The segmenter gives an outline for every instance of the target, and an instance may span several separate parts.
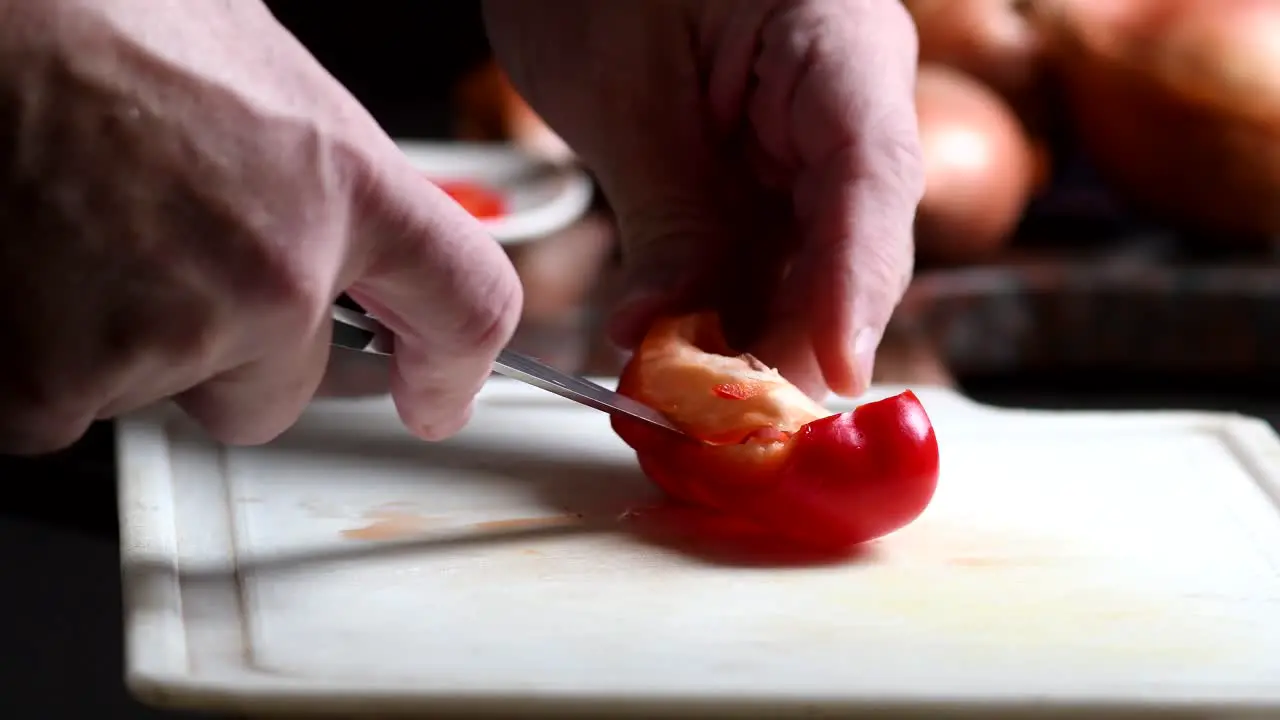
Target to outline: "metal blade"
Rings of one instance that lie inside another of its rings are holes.
[[[621,414],[675,432],[682,432],[661,414],[649,407],[585,379],[563,373],[534,359],[509,350],[503,350],[495,362],[494,369],[497,373],[526,383],[592,408],[613,414]]]
[[[495,362],[494,369],[496,373],[525,383],[588,407],[608,413],[624,415],[660,428],[683,434],[683,432],[657,411],[588,380],[561,372],[535,359],[510,350],[503,350]],[[336,305],[333,309],[333,345],[381,356],[390,356],[392,346],[390,332],[370,316]]]

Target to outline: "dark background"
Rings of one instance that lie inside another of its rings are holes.
[[[130,700],[122,686],[121,612],[111,425],[99,424],[79,445],[57,456],[35,460],[0,457],[0,695],[0,716],[11,718],[112,716],[120,718],[197,717],[149,710]],[[391,1],[329,4],[294,0],[277,0],[269,5],[331,71],[365,103],[393,137],[438,137],[448,133],[448,94],[456,77],[485,59],[487,52],[477,3]],[[978,399],[1003,404],[1049,407],[1164,407],[1226,409],[1280,419],[1280,404],[1251,393],[1249,380],[1192,383],[1178,379],[1087,377],[1002,377],[961,379],[966,391]]]
[[[276,0],[267,3],[277,16],[370,111],[393,137],[434,137],[449,133],[448,100],[454,83],[460,75],[482,63],[489,55],[478,1],[418,2],[407,0],[320,3],[303,0]]]

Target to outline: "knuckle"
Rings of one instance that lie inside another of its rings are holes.
[[[268,443],[275,439],[288,428],[288,424],[271,422],[269,418],[242,413],[235,413],[206,397],[200,396],[185,396],[179,398],[178,402],[180,406],[211,438],[220,443],[232,446],[256,446]]]
[[[272,270],[272,282],[278,298],[286,307],[296,312],[302,312],[309,315],[318,309],[326,308],[330,302],[331,290],[306,263],[299,261],[305,254],[289,253],[285,258],[278,258],[269,266]]]
[[[133,301],[121,304],[104,314],[101,320],[105,329],[103,353],[114,360],[109,364],[117,368],[125,368],[150,356],[165,358],[175,369],[195,358],[208,358],[216,354],[222,343],[226,329],[225,324],[218,321],[217,303],[197,293],[178,290],[171,290],[157,296],[163,299],[159,302]]]
[[[324,331],[324,326],[329,320],[334,299],[332,293],[320,288],[317,283],[308,282],[303,279],[297,279],[297,283],[292,284],[279,306],[254,323],[259,328],[258,332],[270,332],[270,337],[260,337],[261,350],[271,350],[293,355],[305,354],[316,335]]]
[[[896,305],[908,288],[914,272],[914,240],[911,232],[894,233],[898,241],[875,244],[873,251],[873,256],[867,264],[866,272],[876,287],[884,289],[887,299]]]
[[[295,423],[314,394],[315,384],[310,380],[312,374],[318,383],[319,372],[304,372],[292,377],[277,374],[274,367],[269,369],[261,363],[254,363],[206,381],[180,394],[176,399],[178,405],[214,439],[227,445],[240,446],[260,445],[273,441]]]
[[[464,303],[457,323],[455,335],[463,347],[482,353],[495,353],[507,344],[514,333],[521,316],[523,304],[523,289],[512,267],[504,267],[488,284],[477,286],[469,301]]]
[[[886,114],[877,125],[876,131],[870,134],[874,141],[861,143],[859,149],[864,166],[870,169],[890,200],[900,199],[904,210],[913,211],[923,197],[925,190],[925,162],[913,114],[897,112],[896,108],[892,114]]]
[[[895,301],[904,293],[912,272],[913,261],[909,246],[905,248],[896,244],[884,243],[873,246],[871,257],[860,259],[860,273],[864,279],[874,287],[881,288],[892,294]]]
[[[633,202],[618,211],[618,223],[628,231],[622,235],[629,251],[668,253],[678,251],[691,244],[681,240],[692,237],[713,237],[724,233],[722,218],[714,209],[715,205],[712,199],[705,191],[695,190],[685,192],[683,188],[668,186],[638,202]]]
[[[92,413],[59,408],[53,405],[22,404],[9,406],[0,412],[0,452],[16,455],[41,455],[60,451],[72,445],[82,437],[92,422]]]
[[[881,13],[880,22],[877,27],[886,37],[891,38],[895,45],[904,56],[909,53],[912,60],[913,70],[918,54],[918,29],[914,20],[911,15],[906,3],[895,1],[886,2],[882,0],[874,3],[875,8]]]
[[[721,255],[735,240],[722,215],[716,212],[717,203],[700,190],[683,191],[669,186],[662,194],[656,194],[618,210],[617,222],[621,230],[619,237],[622,246],[624,266],[630,283],[642,282],[653,288],[675,291],[690,280],[691,269],[703,267]]]
[[[317,318],[325,312],[332,301],[332,282],[316,269],[322,262],[322,254],[315,252],[299,252],[299,245],[308,244],[312,241],[277,242],[259,240],[254,259],[254,297],[248,298],[254,306],[272,308],[283,328],[313,329]]]
[[[236,423],[220,422],[216,423],[202,422],[202,426],[211,437],[220,443],[231,446],[246,447],[260,446],[271,442],[280,436],[286,430],[288,426],[276,426],[259,423]]]
[[[82,433],[72,434],[33,435],[29,433],[15,434],[5,433],[0,439],[0,452],[14,456],[41,456],[55,453],[68,449],[79,439]]]
[[[824,3],[823,9],[826,13],[823,25],[830,32],[844,30],[859,48],[874,48],[879,51],[877,58],[894,60],[899,69],[909,69],[913,74],[918,58],[918,30],[907,4],[899,0],[848,0],[842,5],[835,3]]]

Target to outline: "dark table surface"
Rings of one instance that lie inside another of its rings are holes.
[[[60,713],[69,717],[108,716],[119,719],[205,716],[151,710],[130,699],[123,685],[121,605],[112,428],[100,423],[73,449],[42,459],[0,458],[0,474],[5,492],[0,493],[0,577],[4,578],[0,606],[0,718],[38,718]],[[1280,419],[1280,396],[1261,398],[1218,388],[1168,390],[1152,388],[1126,394],[1091,381],[1056,381],[1054,389],[1002,379],[971,383],[966,390],[972,397],[997,404],[1065,408],[1188,408],[1225,410],[1263,416],[1275,425]]]

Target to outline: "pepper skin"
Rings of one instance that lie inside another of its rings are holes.
[[[746,519],[790,541],[816,546],[849,548],[900,529],[919,517],[934,496],[939,469],[939,454],[934,429],[918,398],[910,391],[862,405],[847,413],[832,414],[754,356],[731,354],[715,314],[701,313],[657,320],[620,375],[618,391],[663,413],[691,437],[681,436],[620,415],[612,418],[613,429],[636,453],[642,471],[675,500]]]

